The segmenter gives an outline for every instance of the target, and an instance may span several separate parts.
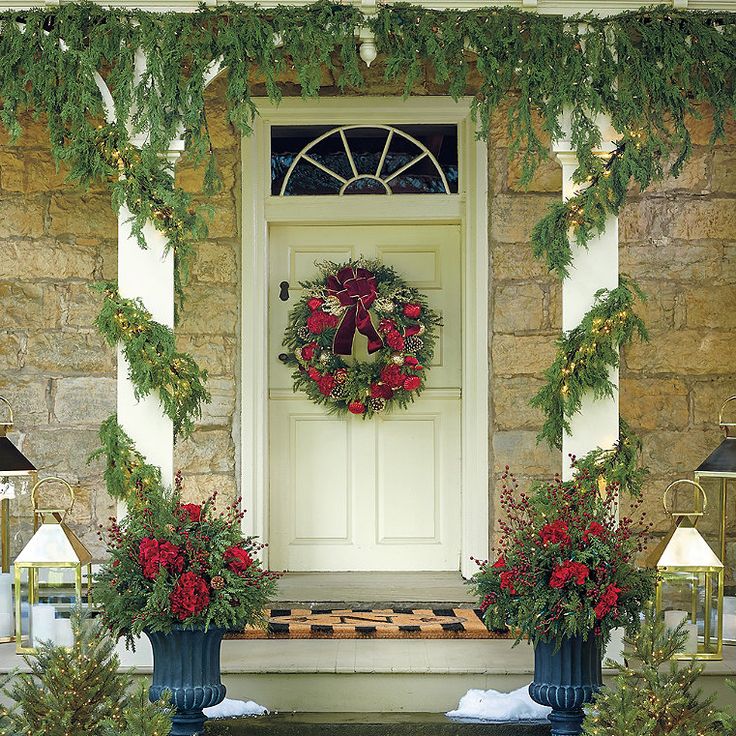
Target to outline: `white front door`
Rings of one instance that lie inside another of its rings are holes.
[[[459,570],[461,542],[461,306],[462,302],[460,225],[410,223],[397,225],[271,225],[269,229],[269,403],[270,567],[298,571],[390,570]],[[289,310],[302,295],[298,283],[316,276],[315,260],[343,261],[361,256],[380,259],[427,295],[431,306],[442,315],[443,323],[426,390],[408,410],[366,420],[355,416],[335,416],[292,391],[291,370],[277,360]],[[288,302],[279,298],[282,281],[290,283]]]

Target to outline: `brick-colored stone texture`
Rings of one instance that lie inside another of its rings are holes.
[[[57,172],[50,158],[43,123],[27,119],[25,137],[14,148],[0,137],[0,391],[16,406],[16,440],[43,471],[61,474],[82,486],[72,523],[98,557],[103,551],[94,531],[114,510],[104,490],[99,464],[86,465],[87,454],[96,446],[96,428],[115,407],[114,358],[92,326],[100,302],[87,288],[93,279],[116,277],[116,220],[104,190],[81,193],[64,183],[64,172]],[[710,150],[707,145],[709,117],[695,124],[695,154],[682,177],[643,194],[634,192],[621,217],[621,268],[639,280],[651,297],[644,313],[653,338],[649,344],[628,349],[622,363],[622,414],[643,437],[652,474],[646,504],[661,532],[666,524],[659,500],[661,490],[670,479],[689,473],[721,438],[715,420],[719,400],[736,391],[736,319],[732,305],[736,272],[736,130],[730,129],[728,143]],[[527,189],[518,186],[519,164],[509,159],[503,121],[497,118],[489,144],[490,340],[492,433],[489,438],[493,465],[488,485],[492,500],[497,499],[498,477],[507,463],[525,480],[549,476],[560,469],[560,456],[535,442],[542,416],[527,404],[541,384],[541,373],[550,363],[561,321],[560,284],[531,256],[528,242],[531,226],[560,195],[561,172],[554,160],[544,164]],[[208,119],[225,185],[212,202],[216,208],[209,239],[199,246],[177,339],[209,372],[213,401],[192,438],[176,447],[176,464],[185,473],[187,496],[198,501],[217,489],[228,500],[237,495],[240,272],[240,153],[238,136],[225,121],[224,86],[219,80],[207,92]],[[178,167],[177,180],[193,193],[201,189],[201,173],[184,160]],[[370,69],[369,92],[390,95],[398,90],[379,81],[380,70]],[[418,95],[440,92],[425,83],[414,90]],[[296,92],[285,79],[285,93]],[[498,521],[491,503],[492,526]]]

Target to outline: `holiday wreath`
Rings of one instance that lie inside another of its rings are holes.
[[[348,412],[369,417],[396,407],[406,407],[425,387],[427,372],[434,353],[439,315],[429,308],[426,297],[403,281],[393,269],[375,260],[357,259],[341,264],[326,262],[315,264],[322,274],[319,278],[301,283],[305,293],[290,313],[283,344],[291,350],[284,361],[294,367],[294,391],[303,390],[311,400],[329,407],[331,412]],[[368,353],[375,356],[375,360],[361,361],[352,356],[356,331],[367,338]]]

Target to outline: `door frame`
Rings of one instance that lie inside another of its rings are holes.
[[[476,569],[469,556],[486,560],[489,549],[489,359],[488,344],[489,264],[488,237],[488,171],[486,143],[476,139],[476,126],[470,114],[471,98],[463,98],[456,102],[447,97],[363,97],[319,98],[315,100],[284,98],[277,106],[264,99],[256,100],[259,112],[251,135],[242,139],[242,260],[240,360],[241,380],[238,394],[241,447],[239,462],[240,494],[247,513],[243,521],[243,531],[267,543],[269,530],[268,365],[268,228],[270,223],[334,224],[365,220],[368,208],[372,224],[412,221],[460,223],[462,234],[462,308],[461,533],[460,572],[468,578]],[[340,207],[334,207],[335,197],[311,196],[297,199],[270,196],[270,125],[287,124],[324,125],[327,121],[338,125],[370,123],[449,123],[458,125],[460,192],[455,195],[403,195],[387,198],[374,195],[353,195],[341,198]]]

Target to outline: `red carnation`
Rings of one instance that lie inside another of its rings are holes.
[[[393,350],[403,350],[405,346],[405,341],[403,336],[399,332],[394,330],[386,334],[385,339],[386,344]]]
[[[506,564],[505,560],[503,556],[499,556],[499,557],[496,561],[492,566],[492,568],[505,568]]]
[[[417,304],[406,304],[404,307],[403,312],[406,317],[412,319],[418,319],[421,313],[421,305]]]
[[[517,574],[516,570],[512,570],[505,571],[500,574],[500,589],[507,589],[512,596],[517,594],[514,584]]]
[[[418,366],[419,362],[417,358],[413,356],[406,356],[404,360],[404,364],[411,367],[415,367]]]
[[[584,543],[588,543],[591,537],[595,537],[599,539],[604,539],[606,534],[606,530],[604,526],[597,522],[594,521],[589,524],[588,528],[584,531],[583,535],[583,539]]]
[[[210,591],[205,579],[189,571],[182,574],[169,597],[172,613],[181,621],[185,620],[202,612],[210,604]]]
[[[551,544],[561,544],[564,546],[569,545],[571,541],[568,533],[569,529],[568,524],[563,520],[559,519],[555,521],[544,525],[540,531],[539,535],[544,545]]]
[[[329,396],[333,389],[335,384],[335,378],[330,374],[325,374],[316,380],[317,385],[320,392],[322,394],[325,396]]]
[[[553,572],[549,583],[550,587],[560,589],[564,587],[568,582],[573,581],[578,585],[583,585],[589,574],[589,568],[582,563],[568,560],[557,566]]]
[[[316,298],[310,298],[307,302],[308,307],[313,311],[317,310],[324,302],[322,299],[314,297]]]
[[[317,343],[311,342],[301,348],[301,350],[303,359],[308,362],[312,360],[314,354],[317,347]]]
[[[202,507],[200,505],[192,503],[182,504],[179,507],[181,511],[185,512],[186,515],[188,515],[191,522],[200,522],[201,518]]]
[[[393,363],[384,367],[381,371],[380,377],[382,382],[392,388],[398,388],[403,384],[404,376],[401,371],[400,367]]]
[[[309,376],[312,380],[317,381],[319,380],[322,374],[317,369],[313,367],[309,367],[307,372]]]
[[[180,572],[184,565],[184,559],[179,548],[167,541],[161,541],[149,538],[143,538],[139,545],[139,560],[144,577],[155,580],[161,567],[174,572]]]
[[[364,413],[366,408],[365,404],[360,401],[354,401],[349,404],[348,408],[349,412],[353,414],[360,415]]]
[[[408,376],[403,383],[403,388],[408,391],[416,390],[420,387],[421,383],[421,378],[418,376]]]
[[[241,576],[254,563],[247,550],[236,546],[232,546],[226,549],[223,557],[224,561],[232,571]]]
[[[391,399],[394,393],[391,387],[383,383],[373,383],[370,387],[371,397],[376,398]]]
[[[594,610],[596,618],[600,620],[605,617],[612,608],[617,604],[619,593],[622,592],[622,589],[613,584],[609,584],[600,599]]]
[[[319,334],[325,331],[336,327],[338,323],[338,319],[336,316],[320,311],[314,311],[307,319],[306,324],[309,331],[315,334]]]
[[[380,320],[378,328],[380,332],[387,333],[395,330],[397,325],[395,321],[389,318],[385,318]]]

